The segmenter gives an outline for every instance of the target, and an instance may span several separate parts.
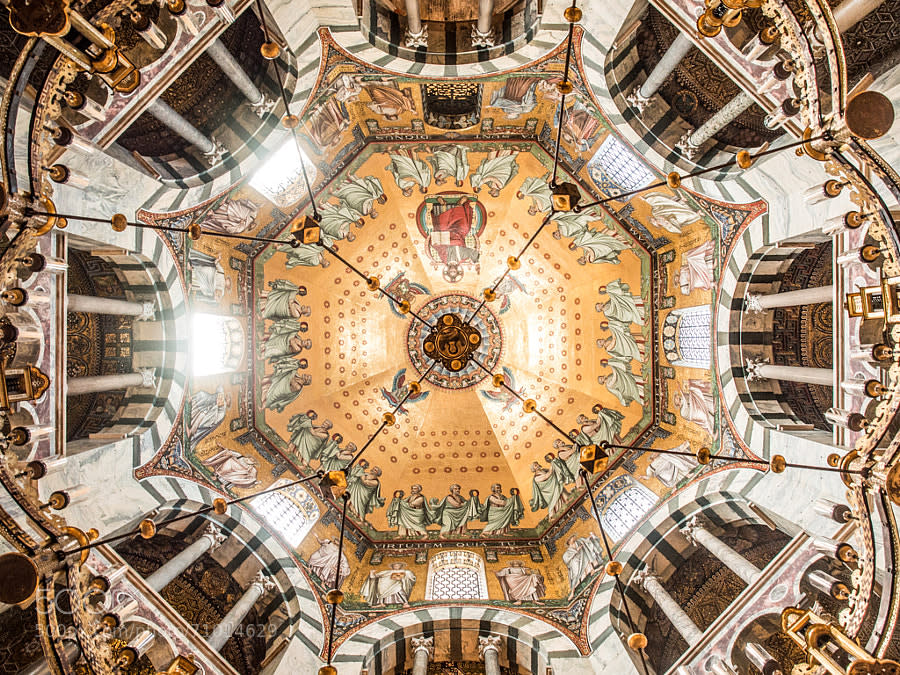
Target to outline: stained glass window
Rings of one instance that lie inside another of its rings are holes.
[[[436,553],[429,562],[428,580],[426,588],[426,600],[488,599],[484,563],[481,557],[474,552],[453,550]]]
[[[255,498],[250,501],[252,507],[290,546],[295,547],[299,545],[319,518],[319,509],[311,495],[299,484],[282,490],[270,492]]]
[[[635,485],[623,491],[608,504],[602,515],[604,528],[611,539],[616,541],[624,537],[656,503],[656,496],[644,487]]]
[[[603,142],[589,163],[588,168],[589,174],[600,190],[609,195],[616,195],[643,187],[651,182],[654,177],[650,171],[635,155],[626,145],[613,135],[609,135]]]

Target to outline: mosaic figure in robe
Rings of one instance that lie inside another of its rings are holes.
[[[333,423],[329,420],[325,420],[319,425],[314,424],[318,418],[316,411],[310,409],[304,413],[299,413],[292,416],[287,424],[287,430],[290,435],[290,441],[287,451],[293,457],[298,457],[301,468],[308,467],[312,459],[318,459],[321,455],[321,450],[328,438]]]
[[[302,299],[307,293],[307,288],[282,279],[268,281],[269,290],[260,298],[259,304],[263,318],[274,320],[285,318],[298,318],[310,315],[311,310],[310,306],[302,304]]]
[[[565,506],[570,495],[563,485],[557,472],[551,469],[544,467],[539,462],[532,462],[531,469],[533,475],[532,488],[532,497],[529,503],[532,512],[547,508],[548,512],[548,517],[552,518],[560,508]]]
[[[428,526],[432,521],[432,514],[429,508],[427,499],[422,493],[422,485],[416,484],[411,486],[409,496],[404,498],[404,494],[402,490],[395,491],[387,512],[387,518],[389,526],[398,528],[398,535],[402,537],[414,535],[424,535]]]
[[[302,337],[308,328],[307,323],[291,318],[275,320],[266,330],[265,343],[263,351],[263,357],[270,360],[285,356],[298,354],[305,350],[309,350],[312,346],[311,339]]]
[[[342,182],[333,194],[345,205],[354,212],[359,213],[361,217],[366,216],[375,219],[378,215],[375,204],[386,204],[387,196],[379,179],[374,176],[359,177],[352,175]],[[361,227],[365,221],[356,223]]]
[[[361,520],[365,521],[367,516],[377,508],[384,507],[385,501],[380,492],[381,487],[380,478],[382,472],[379,467],[374,466],[369,469],[349,477],[347,490],[350,495],[350,506]]]
[[[600,367],[609,367],[611,372],[598,375],[598,382],[606,387],[608,391],[614,394],[622,405],[627,407],[632,401],[643,401],[644,390],[643,385],[643,379],[639,376],[632,372],[632,359],[616,357],[611,355],[609,359],[600,359]]]
[[[464,534],[467,530],[469,521],[477,519],[481,508],[478,490],[470,490],[468,500],[461,495],[461,486],[455,483],[449,487],[449,494],[441,500],[433,499],[431,504],[432,518],[433,523],[440,525],[440,534],[445,535],[457,535]]]
[[[407,570],[404,562],[395,562],[390,564],[389,569],[380,571],[371,570],[360,591],[360,595],[371,607],[381,607],[387,605],[400,605],[404,607],[409,607],[409,598],[416,581],[416,576],[411,570]]]
[[[493,197],[499,197],[501,190],[517,175],[519,167],[516,161],[517,151],[511,150],[491,150],[470,178],[470,183],[474,192],[478,193],[483,186],[487,186],[489,194]]]
[[[486,524],[482,529],[483,534],[495,533],[502,534],[507,534],[512,527],[516,526],[524,516],[524,508],[517,488],[511,488],[509,499],[502,492],[502,487],[499,483],[491,485],[491,494],[486,498],[479,515],[480,520]]]
[[[232,398],[230,393],[226,393],[223,386],[219,385],[213,393],[200,390],[192,393],[190,401],[190,424],[188,428],[189,447],[193,450],[198,446],[199,442],[211,434],[224,420],[227,410],[231,403]]]
[[[570,588],[570,598],[574,596],[579,585],[595,572],[602,568],[602,561],[604,557],[604,553],[601,540],[592,532],[586,537],[570,536],[567,541],[567,547],[561,558],[567,569]]]
[[[505,567],[495,572],[504,595],[505,600],[517,606],[525,602],[540,602],[546,593],[544,578],[538,571],[524,566],[521,561],[513,560]]]
[[[311,554],[307,563],[311,570],[322,582],[326,588],[340,588],[343,581],[350,573],[350,567],[346,556],[343,552],[339,552],[338,542],[330,538],[320,539],[315,535],[320,547]],[[334,583],[336,573],[339,577],[336,587]]]
[[[596,311],[605,315],[608,319],[612,319],[629,325],[633,323],[644,324],[643,298],[632,294],[628,283],[618,279],[598,287],[598,293],[608,295],[607,302],[598,302],[595,306]]]
[[[386,168],[390,171],[405,198],[410,196],[417,184],[421,193],[426,194],[431,181],[431,169],[425,161],[418,158],[413,151],[408,149],[395,153],[388,153],[391,162]]]
[[[310,374],[300,372],[301,368],[290,355],[273,360],[273,372],[265,376],[262,381],[262,394],[264,401],[264,407],[280,413],[299,396],[303,388],[313,382]]]
[[[540,212],[546,212],[550,210],[551,206],[552,193],[549,186],[550,174],[546,173],[541,177],[536,177],[532,176],[525,179],[516,194],[517,199],[522,200],[528,198],[531,200],[528,210],[529,215],[535,216]]]
[[[449,179],[453,179],[456,187],[462,187],[468,175],[469,167],[466,147],[461,145],[439,146],[428,159],[434,170],[435,185],[442,185]]]

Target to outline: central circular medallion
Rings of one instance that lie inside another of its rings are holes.
[[[502,348],[502,335],[498,320],[486,305],[480,307],[481,301],[471,296],[459,292],[435,297],[418,310],[418,315],[429,323],[431,328],[413,317],[407,334],[407,351],[414,367],[421,373],[427,371],[433,360],[438,362],[425,379],[429,382],[446,389],[460,389],[472,386],[484,380],[489,374],[479,363],[492,372],[499,361]]]

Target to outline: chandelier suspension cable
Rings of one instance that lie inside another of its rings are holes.
[[[621,597],[626,618],[630,632],[628,639],[630,648],[634,642],[636,650],[640,655],[643,668],[645,675],[649,675],[644,649],[646,645],[646,636],[636,631],[634,623],[626,593],[626,587],[619,577],[624,567],[618,562],[613,559],[612,550],[599,513],[594,494],[589,481],[590,476],[585,469],[581,468],[579,473],[587,487],[587,491],[591,501],[593,513],[600,530],[601,536],[607,556],[607,564],[604,571],[613,577],[616,588]]]
[[[602,198],[593,202],[577,205],[572,209],[577,213],[594,206],[602,205],[612,201],[623,201],[623,198],[633,196],[660,187],[668,186],[673,189],[680,187],[683,180],[689,178],[699,177],[703,175],[732,167],[737,162],[739,166],[744,157],[752,162],[760,158],[786,150],[806,145],[812,142],[832,138],[831,134],[826,132],[818,136],[803,140],[794,141],[790,143],[761,151],[753,156],[747,150],[739,152],[735,160],[729,160],[716,165],[701,169],[682,175],[677,172],[672,172],[667,175],[666,179],[635,189]],[[748,165],[741,168],[748,168]]]
[[[317,478],[321,478],[325,474],[321,469],[313,474],[289,483],[265,489],[242,497],[226,499],[222,498],[215,498],[212,504],[203,507],[195,511],[165,519],[158,522],[153,521],[156,527],[167,525],[214,511],[220,515],[225,513],[225,507],[302,484]],[[64,550],[59,552],[60,557],[64,558],[99,546],[116,542],[133,536],[137,534],[142,534],[143,530],[140,525],[134,529],[124,533],[96,540],[86,545],[71,549]]]
[[[341,563],[345,536],[347,509],[350,497],[349,493],[345,490],[341,495],[343,502],[337,556],[338,563],[336,567],[333,586],[325,596],[331,605],[328,636],[325,650],[326,654],[326,666],[319,670],[320,674],[324,668],[332,668],[333,644],[337,607],[343,600],[343,594],[339,588],[341,581],[340,577]]]
[[[573,88],[569,80],[574,30],[575,25],[580,19],[582,14],[576,5],[578,0],[573,0],[572,5],[565,10],[564,14],[569,23],[566,55],[562,82],[557,86],[561,94],[560,109],[552,176],[550,183],[551,188],[556,187],[562,129],[566,112],[565,103],[567,94],[571,92]]]

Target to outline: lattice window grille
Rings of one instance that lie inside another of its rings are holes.
[[[611,539],[618,541],[627,535],[656,503],[656,496],[645,488],[635,485],[623,491],[609,503],[602,516],[604,528]]]
[[[297,485],[283,490],[271,492],[251,500],[251,506],[292,547],[298,546],[303,540],[318,519],[320,514],[314,499],[302,486]]]
[[[612,193],[626,192],[643,187],[651,182],[654,177],[650,171],[634,154],[629,148],[614,136],[610,135],[606,138],[597,151],[590,163],[595,171],[599,170],[606,180],[601,182],[614,184],[614,187],[607,184],[603,186]]]
[[[434,555],[429,564],[428,582],[426,588],[426,600],[436,600],[488,599],[483,560],[477,554],[467,551],[445,551]]]

